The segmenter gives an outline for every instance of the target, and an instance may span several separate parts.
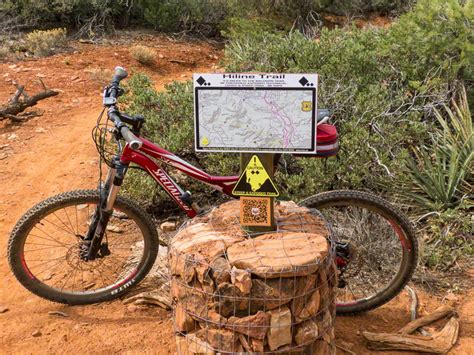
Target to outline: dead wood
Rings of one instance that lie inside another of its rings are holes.
[[[415,290],[409,286],[408,285],[404,287],[407,291],[409,295],[411,300],[410,309],[410,321],[413,321],[417,319],[419,310],[418,309],[419,305],[419,301],[418,296]],[[419,333],[425,336],[431,336],[431,334],[420,327],[418,330]]]
[[[436,321],[445,317],[453,315],[455,313],[455,309],[449,306],[443,305],[438,308],[432,313],[417,319],[410,322],[398,331],[398,334],[407,335],[412,333],[421,327],[432,323]]]
[[[42,81],[40,81],[44,90],[30,97],[26,92],[24,86],[14,83],[17,89],[15,93],[6,105],[0,106],[0,121],[8,118],[16,121],[20,121],[22,119],[16,115],[20,114],[29,107],[35,106],[38,102],[44,99],[58,95],[60,92],[48,89],[47,89]]]
[[[459,328],[459,323],[457,319],[452,317],[440,332],[436,332],[431,336],[419,336],[400,334],[363,332],[362,335],[368,342],[368,348],[376,350],[406,350],[442,354],[447,353],[457,341]]]
[[[156,305],[165,309],[171,309],[171,299],[169,294],[161,294],[155,290],[151,292],[143,292],[123,300],[123,303],[126,304],[133,303],[138,305],[143,304],[149,304]]]

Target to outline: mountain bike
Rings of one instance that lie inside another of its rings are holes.
[[[173,201],[192,219],[199,213],[191,194],[176,183],[163,167],[167,165],[230,196],[239,176],[213,176],[194,166],[148,140],[140,134],[146,118],[139,115],[133,116],[120,112],[116,100],[124,93],[119,83],[128,75],[123,68],[117,67],[110,85],[104,89],[103,98],[104,108],[92,133],[101,158],[109,167],[105,180],[101,178],[98,189],[69,191],[49,198],[34,206],[21,217],[12,231],[8,247],[8,257],[11,268],[18,281],[31,292],[46,299],[71,305],[95,303],[115,299],[128,291],[145,277],[153,265],[158,251],[160,240],[151,216],[134,200],[118,195],[128,169],[137,167],[147,172],[164,190]],[[299,205],[319,209],[330,224],[336,243],[336,256],[339,278],[336,309],[339,315],[367,311],[387,302],[399,293],[411,277],[416,266],[418,249],[414,230],[405,216],[387,201],[370,193],[358,191],[331,191],[320,193],[301,201]],[[318,110],[318,136],[323,141],[317,157],[333,156],[337,151],[337,142],[331,134],[336,128],[327,123],[330,113],[326,110]],[[105,139],[109,133],[115,138],[113,145]]]

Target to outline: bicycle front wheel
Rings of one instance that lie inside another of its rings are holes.
[[[337,293],[336,309],[338,314],[354,314],[370,310],[378,307],[389,301],[399,293],[410,279],[416,267],[418,252],[418,246],[414,231],[408,219],[397,209],[385,200],[373,194],[359,191],[342,190],[321,193],[301,201],[300,205],[318,209],[324,216],[332,228],[333,236],[337,243],[336,247],[337,261],[340,277]]]
[[[76,190],[51,197],[33,207],[18,221],[10,237],[8,255],[11,268],[15,276],[22,285],[33,293],[51,301],[74,305],[102,302],[116,298],[126,292],[144,278],[154,263],[158,249],[158,237],[157,232],[148,214],[131,200],[121,197],[117,198],[112,215],[109,221],[100,250],[94,260],[83,260],[80,256],[80,251],[96,208],[100,202],[98,190]]]

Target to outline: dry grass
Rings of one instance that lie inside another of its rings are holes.
[[[109,84],[113,75],[113,71],[109,69],[93,68],[91,69],[86,69],[85,71],[89,73],[92,80],[98,82],[101,86],[105,86]]]
[[[135,45],[129,49],[130,55],[140,63],[145,65],[149,65],[153,63],[155,58],[156,54],[154,50],[146,46],[140,45]]]
[[[66,29],[56,28],[57,29],[45,30],[47,31],[36,30],[27,34],[25,37],[28,50],[32,52],[37,56],[46,56],[54,54],[58,49],[66,44]]]
[[[10,49],[8,47],[4,46],[0,46],[0,60],[8,59],[7,58],[10,52]]]

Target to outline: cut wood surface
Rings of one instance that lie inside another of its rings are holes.
[[[199,253],[210,263],[216,258],[224,254],[228,246],[240,241],[244,241],[243,233],[237,234],[228,234],[222,231],[215,231],[210,225],[202,223],[197,223],[185,228],[176,234],[171,243],[171,253],[176,254],[178,258],[185,254]]]
[[[258,276],[264,278],[274,278],[300,276],[307,275],[315,272],[318,268],[321,261],[328,255],[329,247],[326,238],[328,234],[322,235],[318,234],[306,233],[286,232],[288,233],[278,233],[266,234],[258,237],[234,244],[227,249],[227,255],[231,265],[241,269],[246,269]]]

